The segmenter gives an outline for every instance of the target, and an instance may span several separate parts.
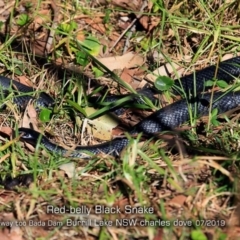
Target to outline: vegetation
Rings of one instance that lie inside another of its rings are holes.
[[[177,97],[171,94],[173,79],[177,79],[183,74],[191,73],[222,60],[236,55],[239,51],[239,1],[177,1],[150,0],[146,2],[117,0],[109,1],[43,1],[26,1],[0,2],[1,25],[0,52],[1,74],[36,87],[38,93],[45,91],[57,100],[53,108],[41,109],[36,120],[37,110],[30,104],[23,115],[12,102],[14,93],[2,94],[1,103],[8,107],[1,112],[1,132],[11,136],[15,132],[17,137],[12,139],[1,137],[1,176],[3,180],[9,176],[14,177],[20,174],[33,174],[34,178],[30,186],[20,186],[11,190],[1,189],[0,239],[105,239],[223,239],[238,239],[239,210],[239,136],[238,111],[222,115],[220,119],[215,108],[208,118],[197,119],[194,115],[191,121],[173,132],[161,134],[160,139],[144,139],[139,136],[131,139],[129,146],[116,158],[102,154],[95,156],[90,160],[73,159],[59,156],[42,148],[41,144],[34,148],[19,141],[17,131],[18,127],[33,127],[39,131],[48,133],[53,141],[71,150],[77,145],[93,145],[124,132],[152,112],[175,101]],[[88,100],[89,96],[102,95],[103,99],[109,94],[123,95],[130,92],[134,97],[138,88],[142,88],[145,83],[163,88],[163,94],[158,96],[160,104],[151,102],[145,97],[143,103],[130,104],[128,96],[113,103],[104,104],[98,109],[93,111]],[[132,106],[122,117],[122,124],[116,124],[116,120],[109,116],[101,121],[109,127],[101,131],[95,119],[112,108],[123,104]],[[220,79],[207,82],[214,88],[228,89],[233,87]],[[160,77],[167,65],[170,76]],[[238,78],[233,86],[238,89]]]

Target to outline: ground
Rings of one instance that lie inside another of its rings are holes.
[[[120,120],[108,114],[110,106],[103,106],[98,109],[92,108],[87,100],[89,95],[126,94],[142,88],[146,85],[158,85],[160,75],[175,79],[224,60],[239,55],[239,20],[240,6],[238,1],[166,1],[158,0],[146,1],[136,0],[131,2],[122,0],[102,1],[0,1],[0,70],[1,74],[37,89],[37,93],[44,91],[56,99],[55,108],[38,110],[30,103],[23,114],[12,102],[13,92],[1,98],[2,104],[8,106],[1,111],[1,176],[3,180],[8,176],[14,178],[22,174],[33,174],[33,181],[27,186],[23,184],[13,189],[6,189],[2,185],[0,193],[0,239],[154,239],[240,239],[239,198],[239,138],[238,110],[218,117],[214,109],[208,117],[192,120],[170,133],[166,133],[155,139],[133,138],[127,148],[116,158],[103,154],[95,156],[90,160],[74,159],[67,156],[62,157],[37,145],[37,148],[19,141],[18,135],[11,138],[19,127],[31,127],[40,132],[47,134],[52,141],[72,151],[76,145],[93,145],[124,133],[128,129],[156,110],[177,100],[180,96],[173,96],[168,88],[161,94],[155,94],[160,103],[148,102],[136,104],[122,114]],[[214,85],[214,90],[231,88],[230,84],[217,80]],[[234,88],[238,88],[238,79],[236,79]],[[100,119],[96,117],[105,113]]]

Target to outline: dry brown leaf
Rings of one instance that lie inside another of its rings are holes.
[[[20,82],[21,83],[28,86],[32,87],[32,83],[31,82],[26,76],[22,75],[23,76],[18,76],[18,78]]]
[[[3,228],[1,232],[0,230],[0,239],[3,240],[11,240],[10,235],[10,231],[6,228],[4,228],[4,230]]]
[[[115,32],[109,36],[109,39],[113,41],[109,43],[109,47],[113,46],[113,45],[115,42],[116,41],[119,39],[120,34],[116,32]]]
[[[161,18],[155,17],[152,16],[151,19],[151,21],[148,28],[148,32],[152,31],[152,29],[159,25],[160,19]]]
[[[88,24],[94,29],[98,31],[103,34],[105,34],[106,30],[104,24],[101,22],[103,22],[102,18],[94,18],[92,19],[85,19],[85,22]]]
[[[112,57],[98,58],[99,61],[109,69],[110,69],[111,71],[116,69],[133,68],[138,66],[142,66],[144,62],[144,58],[141,55],[133,53],[134,52],[129,52],[121,56]]]
[[[33,52],[33,54],[40,56],[45,56],[45,51],[48,37],[44,32],[39,39],[34,39],[33,43],[32,41],[31,44],[31,48]]]
[[[116,127],[118,128],[114,128],[112,131],[112,136],[117,136],[122,135],[125,131],[126,130]]]
[[[50,10],[42,10],[40,11],[39,11],[38,15],[30,25],[29,28],[35,31],[45,23],[49,21],[51,21],[51,17]]]
[[[16,226],[12,226],[9,231],[7,228],[1,229],[0,234],[0,239],[3,240],[22,240],[23,238],[23,234],[22,229]],[[18,221],[14,216],[12,213],[3,213],[0,220],[3,221],[11,223]]]
[[[158,229],[153,239],[154,240],[162,240],[163,238],[163,228],[158,228]]]
[[[123,30],[127,29],[129,27],[130,23],[131,22],[127,22],[121,21],[118,23],[118,27],[122,29]]]
[[[145,15],[146,16],[142,16],[139,20],[139,21],[143,27],[144,29],[148,30],[149,26],[149,23],[150,17]]]
[[[150,11],[152,8],[154,4],[154,2],[152,1],[148,1],[148,10]]]
[[[227,230],[228,240],[239,240],[240,236],[240,227],[229,227]]]
[[[38,117],[37,114],[36,110],[33,105],[34,104],[29,104],[26,109],[24,113],[23,117],[21,121],[20,126],[26,128],[32,128],[37,131],[38,131],[38,126],[37,128],[38,123],[37,118]]]
[[[105,25],[98,23],[100,24],[92,24],[91,27],[96,30],[100,32],[101,34],[105,34],[106,33],[105,29],[106,30],[104,26]]]
[[[66,62],[64,59],[64,58],[60,57],[55,60],[55,64],[58,66],[61,66],[67,63]]]
[[[228,60],[229,59],[235,57],[235,55],[231,54],[227,54],[223,56],[221,60],[222,61]],[[237,56],[240,56],[240,54],[237,54]]]
[[[143,27],[145,29],[149,32],[155,27],[159,25],[160,20],[161,19],[156,17],[150,16],[152,17],[146,16],[142,16],[139,20],[139,21]]]
[[[37,117],[37,113],[33,105],[29,103],[24,113],[23,117],[20,122],[19,126],[27,128],[33,128],[34,130],[39,131],[38,126]],[[31,144],[28,143],[25,143],[25,144],[29,150],[34,152],[34,148],[35,149]]]
[[[178,195],[176,196],[169,201],[170,206],[171,204],[181,206],[183,206],[184,202],[186,201],[187,197],[183,195]]]
[[[237,204],[237,205],[233,212],[232,212],[230,217],[228,221],[228,225],[232,227],[235,226],[239,226],[240,224],[240,204]]]
[[[85,39],[85,35],[83,31],[78,31],[77,33],[77,37],[76,35],[77,40],[82,41],[86,40]]]
[[[3,0],[0,0],[0,8],[3,8],[5,4]]]
[[[8,127],[2,127],[0,128],[0,132],[1,132],[7,135],[8,136],[12,136],[12,132],[13,132],[12,128]]]
[[[11,228],[10,233],[8,236],[9,236],[9,240],[22,240],[23,238],[23,233],[20,227],[14,226],[16,227],[13,227]]]
[[[125,68],[124,69],[121,74],[120,76],[122,80],[130,84],[133,82],[133,78],[132,78],[138,70],[137,68],[133,69],[129,69]]]
[[[157,78],[159,76],[168,76],[173,73],[175,73],[175,70],[176,70],[178,77],[181,77],[184,71],[184,68],[183,68],[179,65],[175,63],[168,63],[160,67],[153,71],[153,73],[147,74],[146,78],[150,81],[154,82]],[[175,75],[177,74],[173,74]]]
[[[133,1],[125,0],[112,0],[111,4],[112,3],[114,5],[121,7],[125,9],[132,10],[138,10],[140,9],[142,5],[142,1],[140,0],[131,0]]]
[[[138,68],[130,69],[125,68],[122,72],[120,76],[123,81],[126,82],[131,85],[133,89],[141,88],[139,86],[140,81],[134,78],[133,77],[134,75],[135,77],[138,72]]]

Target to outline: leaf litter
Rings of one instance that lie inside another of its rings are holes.
[[[154,163],[159,167],[164,167],[167,171],[164,180],[156,173],[157,169],[152,169],[151,177],[149,180],[152,184],[146,186],[147,181],[144,179],[140,190],[145,193],[145,201],[154,206],[155,206],[157,218],[161,216],[159,209],[159,201],[164,201],[168,218],[182,216],[182,208],[189,210],[189,215],[191,216],[191,209],[195,209],[194,214],[202,215],[202,208],[209,210],[207,217],[216,217],[215,211],[220,209],[229,199],[224,196],[215,196],[209,200],[206,198],[207,192],[205,183],[207,178],[212,182],[211,175],[203,177],[202,183],[199,179],[200,166],[191,168],[183,168],[183,179],[179,180],[180,189],[185,189],[186,186],[191,187],[192,193],[186,193],[187,197],[180,191],[174,187],[177,183],[166,177],[174,173],[168,170],[166,163],[167,159],[163,161],[158,157]],[[125,195],[119,198],[111,199],[112,206],[119,205],[124,206],[130,203],[132,206],[139,205],[136,202],[138,190],[133,185],[133,180],[131,185],[121,176],[129,176],[128,169],[124,169],[124,174],[113,181],[107,179],[106,184],[103,180],[106,176],[106,165],[107,167],[107,175],[115,166],[111,162],[100,158],[90,169],[87,176],[82,175],[83,186],[79,181],[76,186],[72,186],[66,179],[62,180],[73,194],[75,190],[76,195],[70,197],[64,194],[64,185],[61,185],[58,180],[58,172],[54,170],[51,174],[53,182],[38,178],[39,188],[56,190],[56,196],[49,194],[53,203],[59,206],[69,201],[79,204],[89,204],[89,198],[97,201],[89,205],[93,207],[96,202],[103,203],[107,202],[106,198],[111,194],[114,196],[119,196],[118,190],[123,188],[132,190]],[[123,80],[130,84],[134,84],[130,81],[130,76],[135,77],[135,70],[144,65],[148,67],[152,64],[146,63],[145,58],[140,53],[135,53],[134,38],[129,42],[131,43],[127,53],[122,54],[122,49],[124,48],[127,36],[123,36],[120,40],[122,30],[118,30],[119,16],[115,13],[111,13],[111,21],[107,22],[104,20],[105,14],[100,13],[98,17],[93,21],[91,16],[86,13],[81,12],[74,17],[69,17],[72,12],[73,6],[69,3],[56,2],[57,6],[60,7],[59,19],[68,22],[72,19],[76,20],[78,30],[80,30],[79,39],[85,40],[84,32],[88,31],[100,39],[103,35],[107,35],[112,28],[110,36],[107,36],[109,40],[108,49],[112,47],[117,40],[118,42],[112,52],[105,52],[98,60],[111,70],[121,69]],[[166,75],[171,74],[180,76],[185,73],[185,67],[184,63],[189,63],[188,57],[193,55],[190,46],[186,37],[186,33],[191,33],[191,28],[183,23],[183,27],[177,31],[166,23],[166,30],[159,29],[155,30],[161,22],[162,18],[147,14],[139,19],[139,22],[148,34],[152,34],[157,40],[160,36],[165,44],[162,50],[165,55],[170,56],[175,64],[167,63],[164,67],[165,59],[160,60],[152,72],[144,71],[143,75],[147,75],[147,81],[153,82],[158,75]],[[51,24],[48,16],[43,18],[39,17],[43,14],[47,15],[54,13],[50,10],[49,1],[42,5],[40,3],[39,15],[35,17],[31,29],[24,36],[26,43],[30,43],[33,53],[42,56],[46,54],[45,49],[47,42],[48,30]],[[120,229],[111,228],[108,233],[111,237],[116,239],[120,236],[127,239],[131,233],[136,238],[140,236],[152,239],[161,239],[168,233],[157,231],[153,234],[149,229],[134,228]],[[92,236],[98,236],[100,232],[97,227],[93,231],[85,230],[76,230],[57,232],[56,235],[59,239],[66,239],[70,236],[76,239],[82,239],[87,237],[89,239],[97,239]],[[123,17],[127,15],[125,9],[129,10],[138,11],[141,9],[142,1],[113,1],[109,3],[100,2],[91,4],[110,4],[107,7],[120,6],[125,10],[119,12]],[[69,50],[58,53],[59,66],[63,63],[70,68],[74,57],[73,48],[66,37],[62,44]],[[164,6],[170,14],[178,16],[183,7],[187,7],[186,1],[176,4],[172,1],[167,1]],[[42,220],[45,218],[39,213],[46,212],[43,207],[47,202],[41,195],[35,205],[33,218]],[[27,192],[22,192],[23,200],[22,208],[23,215],[27,213],[24,206],[30,206],[32,201],[31,195]],[[196,4],[193,8],[189,2],[193,16],[200,22],[199,18],[201,19],[206,16],[202,9],[198,9]],[[30,110],[30,118],[25,118],[23,122],[24,127],[32,123],[38,128],[38,124],[34,118],[34,110]],[[35,236],[46,236],[49,230],[39,227],[30,233]],[[21,29],[14,20],[10,30],[10,34],[21,33]],[[207,168],[202,171],[206,174],[210,168],[209,156],[205,156],[201,163]],[[103,122],[111,127],[107,130],[103,130],[100,135],[113,130],[115,124],[117,124],[103,118]],[[146,163],[147,157],[143,160],[138,156],[135,160],[139,166],[149,167],[150,162]],[[211,31],[193,29],[192,32],[196,33],[197,38],[201,43],[201,38],[197,34],[205,34]],[[148,7],[142,12],[149,13],[156,6],[149,2]],[[7,11],[14,5],[14,1],[7,4],[3,4],[2,8]],[[197,62],[197,69],[201,68],[209,63],[205,60]],[[71,179],[73,167],[71,164],[67,167],[66,173]],[[22,8],[26,10],[25,3],[20,3],[17,9],[19,14]],[[143,177],[147,175],[142,169],[138,169],[138,175]],[[94,185],[100,178],[104,183],[98,188]],[[172,155],[168,152],[171,160],[178,159],[178,155]],[[226,207],[225,219],[229,217],[230,210]],[[229,235],[239,232],[235,226]],[[174,229],[174,234],[178,236],[182,230]],[[35,35],[38,38],[31,42],[30,37]],[[151,148],[148,150],[149,156],[154,156]],[[228,10],[224,14],[231,14],[231,4]],[[56,53],[53,42],[52,47],[52,54]],[[10,12],[6,14],[2,14],[1,18],[9,16]],[[85,72],[89,71],[90,64],[85,67]],[[105,86],[110,87],[109,81],[105,81]],[[57,36],[56,40],[60,42],[63,38]],[[202,50],[202,58],[208,55]],[[144,76],[140,76],[140,84],[143,82]],[[194,15],[195,8],[199,10],[198,14]],[[5,198],[9,198],[9,203],[13,202],[9,195]],[[212,164],[212,167],[217,167],[221,169],[217,164]],[[93,184],[91,176],[97,179]],[[184,39],[184,42],[179,42],[177,38]],[[113,86],[112,92],[118,92]],[[87,197],[87,201],[82,194],[79,193],[84,193]],[[66,130],[63,135],[70,134]],[[80,167],[79,171],[87,171]],[[138,85],[132,85],[135,90]],[[53,216],[47,215],[47,220]],[[128,24],[122,26],[127,29]],[[47,175],[45,172],[46,179],[50,179]],[[211,7],[215,8],[216,2]],[[22,238],[22,232],[18,235]],[[23,72],[24,76],[28,72]],[[187,56],[187,60],[183,58]],[[187,179],[187,183],[183,182]],[[230,226],[234,226],[235,222]],[[2,240],[6,236],[2,236]],[[119,173],[121,168],[118,169]]]

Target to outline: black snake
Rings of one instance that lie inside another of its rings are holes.
[[[131,135],[135,135],[141,133],[151,136],[162,131],[174,129],[183,123],[189,120],[191,111],[195,111],[198,117],[204,116],[209,114],[209,104],[212,104],[212,109],[218,109],[218,115],[235,108],[240,105],[240,92],[235,92],[231,91],[227,93],[215,92],[212,97],[212,93],[199,94],[191,99],[189,98],[177,101],[155,112],[134,126],[132,130],[128,132]],[[21,137],[20,139],[33,145],[37,144],[39,138],[41,138],[40,143],[47,149],[58,154],[76,158],[89,158],[93,155],[104,153],[116,156],[127,146],[129,142],[128,138],[117,138],[101,144],[90,146],[78,146],[71,152],[51,142],[49,139],[38,132],[28,128],[19,128],[18,132]],[[199,93],[208,89],[205,85],[207,80],[217,79],[224,80],[229,83],[236,77],[240,76],[240,57],[235,57],[225,61],[220,62],[218,66],[211,66],[176,80],[173,92],[177,93],[180,89],[188,95],[189,97],[194,91]],[[32,94],[36,90],[13,80],[0,76],[0,85],[4,91],[9,91],[10,88],[19,94],[14,98],[14,102],[21,108],[24,108],[30,99],[36,98],[37,105],[47,107],[54,105],[54,100],[47,94],[42,92],[37,96],[33,97]],[[151,95],[152,90],[150,89],[145,91]]]

